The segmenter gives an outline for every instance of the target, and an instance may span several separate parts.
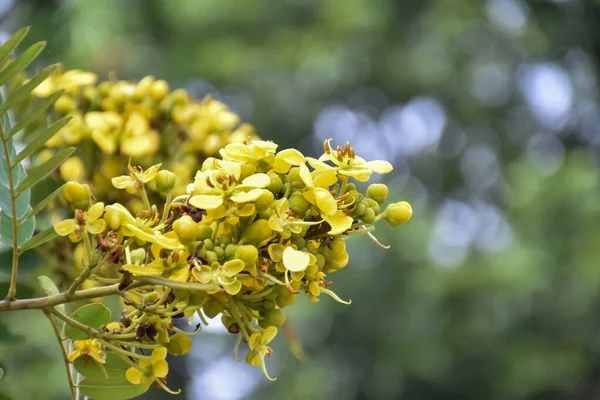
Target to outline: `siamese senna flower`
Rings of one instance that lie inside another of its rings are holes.
[[[346,178],[351,177],[361,182],[366,182],[370,177],[372,173],[385,174],[390,172],[394,169],[389,162],[382,160],[367,161],[360,157],[355,155],[354,150],[347,141],[343,150],[339,145],[334,151],[331,147],[330,143],[332,139],[327,139],[324,143],[324,153],[318,160],[311,157],[305,158],[311,166],[318,171],[335,171],[341,176]],[[334,165],[332,166],[326,163],[326,161],[329,161]]]
[[[155,381],[160,384],[162,384],[161,379],[167,376],[169,369],[167,361],[165,359],[167,355],[167,349],[163,347],[152,350],[151,359],[141,359],[139,362],[140,369],[132,367],[126,371],[126,379],[133,384],[140,385],[145,388],[147,388]]]
[[[88,339],[86,340],[78,340],[73,342],[74,349],[69,355],[69,361],[73,362],[80,357],[85,357],[86,359],[91,358],[95,361],[101,364],[106,363],[106,354],[101,343],[95,339]]]
[[[229,144],[219,151],[219,153],[223,160],[236,162],[244,164],[246,163],[257,164],[263,162],[268,165],[271,165],[275,159],[274,154],[278,146],[274,143],[269,141],[253,140],[249,144],[237,143],[233,143]]]
[[[276,380],[276,378],[271,378],[267,371],[264,359],[266,355],[271,355],[272,349],[267,346],[276,336],[278,332],[277,328],[274,326],[270,326],[265,329],[263,333],[254,333],[249,337],[248,343],[250,350],[246,356],[246,362],[254,366],[260,367],[267,378],[272,381]]]
[[[123,120],[120,114],[113,111],[100,112],[98,111],[93,111],[85,114],[84,120],[87,127],[91,132],[91,136],[97,146],[106,154],[113,154],[117,151],[119,137],[123,124]]]
[[[60,236],[68,236],[72,242],[77,242],[84,238],[83,237],[85,232],[96,235],[104,231],[106,227],[106,222],[101,218],[104,212],[104,203],[100,202],[90,207],[87,211],[77,210],[75,212],[75,218],[61,221],[54,225],[55,232]]]
[[[306,187],[303,193],[306,200],[318,208],[323,219],[329,224],[331,228],[328,234],[333,235],[341,234],[352,227],[353,218],[345,214],[342,210],[338,210],[338,204],[336,200],[328,189],[332,185],[338,182],[337,176],[334,170],[316,170],[311,173],[306,165],[302,164],[300,167],[300,176]]]
[[[83,87],[93,85],[97,82],[97,75],[93,73],[76,69],[71,70],[55,72],[38,85],[32,92],[33,96],[44,98],[48,97],[59,90],[64,90],[68,93],[77,91]]]
[[[129,162],[128,167],[130,173],[129,177],[125,175],[113,178],[111,181],[114,187],[118,189],[125,189],[129,193],[133,194],[139,189],[142,184],[145,184],[155,179],[162,164],[156,164],[144,171],[136,167],[132,167]]]
[[[208,284],[213,283],[219,285],[230,295],[235,295],[239,293],[242,287],[241,283],[235,276],[245,268],[245,262],[237,258],[226,262],[222,265],[216,262],[210,266],[197,263],[192,271],[192,274],[197,281],[201,283]]]
[[[228,200],[238,205],[251,202],[259,198],[270,183],[270,179],[267,174],[259,173],[251,175],[239,182],[241,174],[242,164],[236,162],[223,160],[219,162],[220,169],[209,169],[197,172],[194,183],[193,195],[188,202],[195,207],[206,210],[214,210],[225,204]]]

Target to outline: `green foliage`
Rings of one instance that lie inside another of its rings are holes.
[[[110,310],[105,305],[96,303],[92,303],[83,306],[74,311],[70,316],[74,320],[89,327],[97,330],[104,326],[110,322],[111,314]],[[85,332],[70,325],[65,326],[65,336],[73,340],[83,340],[89,337]]]

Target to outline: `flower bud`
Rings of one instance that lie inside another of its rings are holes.
[[[211,227],[207,225],[199,225],[198,228],[195,239],[199,241],[204,241],[211,238],[212,236],[213,231]],[[206,246],[206,243],[203,245]]]
[[[263,219],[261,220],[255,221],[252,225],[247,228],[244,234],[244,238],[245,236],[249,242],[258,244],[267,239],[271,236],[273,231],[268,225],[268,221]]]
[[[189,215],[185,215],[180,218],[173,223],[173,229],[182,244],[189,244],[194,240],[198,230],[198,226],[194,221]]]
[[[235,258],[241,259],[243,261],[247,264],[251,264],[256,262],[258,258],[258,251],[256,247],[251,245],[241,245],[237,247],[235,254]]]
[[[76,101],[69,95],[63,94],[56,101],[54,105],[54,109],[61,114],[66,115],[70,113],[76,109],[77,105]]]
[[[309,209],[311,205],[304,197],[301,192],[297,191],[290,196],[289,201],[289,207],[292,212],[298,216],[303,217]]]
[[[365,224],[369,224],[374,222],[375,218],[375,213],[373,209],[371,208],[367,208],[361,217],[361,219]]]
[[[380,208],[379,203],[378,203],[374,200],[370,198],[365,198],[364,200],[369,208],[371,208],[375,214],[376,215],[380,213]]]
[[[254,203],[256,207],[259,211],[263,211],[269,208],[269,207],[272,203],[274,200],[274,196],[272,192],[268,190],[264,190],[260,196],[256,199]]]
[[[235,257],[237,249],[238,246],[234,244],[227,244],[225,248],[225,257],[228,259],[236,258]]]
[[[60,166],[59,169],[61,177],[67,181],[80,181],[84,180],[85,176],[85,167],[82,161],[79,157],[73,156],[64,161]]]
[[[377,183],[375,184],[371,184],[368,188],[366,193],[368,197],[374,200],[378,203],[381,204],[385,202],[387,198],[388,194],[388,188],[386,185]]]
[[[221,312],[223,311],[223,303],[222,303],[212,296],[211,295],[204,303],[202,308],[206,316],[211,319],[215,317]]]
[[[205,257],[209,264],[214,264],[212,263],[218,262],[219,258],[216,252],[211,250],[209,250],[205,252]],[[214,247],[214,249],[220,249],[220,247]]]
[[[270,173],[269,171],[270,184],[265,188],[275,194],[277,194],[281,192],[283,185],[283,183],[280,177],[275,173],[271,171]]]
[[[221,317],[221,321],[224,327],[231,333],[239,333],[240,328],[239,327],[236,322],[231,316],[223,314]]]
[[[389,224],[394,227],[406,222],[411,218],[412,214],[412,208],[410,204],[404,200],[400,202],[391,204],[385,209],[384,213],[384,217]]]
[[[169,86],[167,82],[163,80],[155,80],[150,86],[150,94],[151,96],[154,100],[159,101],[166,97],[169,91]]]
[[[172,191],[176,184],[176,176],[173,172],[166,170],[160,170],[157,174],[155,180],[156,187],[159,192],[164,193],[168,193]]]
[[[262,328],[266,328],[270,326],[280,327],[285,321],[285,314],[279,309],[273,309],[265,313],[263,319],[259,320],[259,324]]]
[[[143,264],[145,261],[146,256],[146,252],[144,248],[137,248],[139,249],[135,249],[130,252],[131,263],[139,265]]]
[[[216,254],[217,260],[222,260],[225,256],[225,251],[223,247],[219,246],[215,246],[212,251]]]
[[[91,194],[89,186],[86,184],[82,184],[72,181],[68,181],[63,188],[63,195],[66,200],[75,208],[80,209],[86,208],[88,206],[91,199]]]

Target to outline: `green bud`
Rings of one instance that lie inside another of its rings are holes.
[[[243,261],[247,264],[252,264],[256,262],[258,258],[258,251],[256,247],[251,245],[241,245],[236,248],[235,254],[235,258],[241,259]]]
[[[205,253],[205,257],[209,264],[220,261],[219,260],[219,258],[216,252],[211,250],[207,250]],[[219,249],[223,250],[219,247],[215,247],[214,250]]]
[[[140,265],[144,263],[145,261],[146,256],[146,252],[144,248],[137,248],[139,249],[135,249],[130,252],[131,263],[134,264]]]
[[[282,190],[283,183],[280,177],[275,172],[269,171],[268,175],[270,179],[270,184],[265,188],[274,194],[279,194]]]
[[[225,258],[229,259],[236,258],[237,258],[236,255],[238,246],[234,244],[228,244],[225,248]]]
[[[359,192],[355,190],[349,190],[351,191],[347,191],[348,195],[344,202],[346,204],[350,204],[357,203],[361,198],[361,196]]]
[[[272,299],[267,299],[262,302],[262,306],[265,311],[268,311],[274,309],[276,306],[276,302]]]
[[[363,202],[365,201],[361,201],[356,205],[356,209],[351,214],[353,218],[357,219],[361,217],[363,217],[362,216],[367,208],[367,205]]]
[[[393,227],[395,227],[410,220],[412,213],[412,208],[410,204],[404,200],[400,202],[391,204],[385,209],[384,213],[384,217],[389,224]]]
[[[173,172],[166,170],[160,170],[157,174],[155,180],[156,187],[159,192],[163,193],[167,193],[171,192],[174,187],[176,183],[176,176]]]
[[[361,217],[361,220],[366,224],[370,224],[374,222],[376,216],[374,210],[371,208],[367,208]]]
[[[272,192],[268,190],[266,190],[262,192],[262,193],[254,203],[256,207],[259,211],[262,211],[267,210],[274,200],[274,196]]]
[[[296,182],[298,181],[303,182],[300,176],[299,170],[300,171],[299,167],[292,167],[286,176],[287,178],[287,182],[290,183]]]
[[[346,189],[345,192],[356,191],[356,185],[353,183],[349,183],[346,185]]]
[[[221,322],[230,333],[239,333],[240,328],[239,327],[236,322],[231,316],[224,314],[221,317]]]
[[[250,227],[247,227],[244,236],[251,243],[258,244],[271,237],[273,231],[268,225],[268,221],[263,219],[255,221]]]
[[[199,225],[198,228],[195,239],[201,241],[205,241],[206,239],[210,239],[212,236],[213,231],[211,227],[207,225]]]
[[[89,186],[86,184],[81,184],[77,182],[73,181],[69,181],[64,185],[63,190],[63,195],[66,200],[76,209],[82,209],[87,208],[91,199],[91,192]]]
[[[223,304],[213,297],[211,295],[204,303],[202,308],[203,310],[205,315],[210,318],[213,318],[223,311]]]
[[[220,260],[224,259],[225,255],[225,251],[223,247],[217,246],[216,245],[213,249],[213,251],[216,255],[218,260]]]
[[[300,217],[304,217],[307,211],[310,209],[311,205],[304,197],[301,192],[297,191],[290,196],[289,201],[289,207],[292,212]]]
[[[203,250],[212,250],[214,246],[214,244],[212,240],[210,239],[205,239],[204,242]]]
[[[383,184],[379,184],[371,184],[368,188],[366,193],[368,197],[374,200],[379,204],[381,204],[385,202],[387,198],[388,194],[388,187]]]
[[[285,319],[285,314],[279,309],[273,309],[267,312],[266,312],[263,318],[259,320],[259,324],[262,328],[266,328],[270,326],[280,327],[284,323]]]
[[[232,242],[232,238],[228,236],[221,236],[218,240],[217,245],[224,248],[225,247]]]
[[[192,242],[195,238],[198,231],[198,226],[196,222],[188,215],[184,215],[173,223],[173,229],[182,244],[188,244]]]

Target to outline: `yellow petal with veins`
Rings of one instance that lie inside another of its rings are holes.
[[[197,195],[191,197],[189,201],[190,204],[200,209],[209,210],[215,209],[223,204],[223,200],[222,196],[210,195]]]
[[[325,221],[331,226],[331,230],[327,233],[330,235],[338,235],[346,231],[351,228],[353,222],[353,218],[345,214],[341,210],[334,215],[328,216]]]
[[[322,188],[315,188],[313,192],[314,192],[315,202],[318,208],[328,215],[333,215],[337,213],[337,202],[331,193],[327,190]]]
[[[306,269],[309,263],[310,259],[307,253],[293,249],[292,247],[286,247],[283,253],[282,257],[284,266],[291,271],[302,271]]]

